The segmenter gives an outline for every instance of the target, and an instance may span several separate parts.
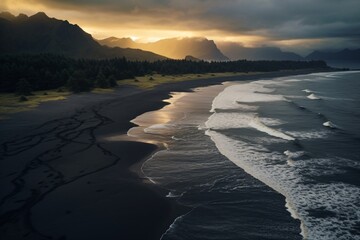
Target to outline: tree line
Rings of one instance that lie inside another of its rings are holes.
[[[102,60],[84,59],[74,59],[59,55],[45,54],[37,55],[4,55],[0,56],[0,92],[19,92],[21,95],[29,91],[54,89],[62,87],[65,87],[74,92],[87,91],[95,87],[106,88],[112,87],[116,85],[116,81],[156,73],[165,75],[188,74],[194,74],[230,72],[262,72],[317,68],[328,68],[327,64],[323,61],[250,61],[244,60],[224,62],[191,61],[185,60],[165,60],[152,62],[142,61],[129,61],[124,58],[118,58]]]

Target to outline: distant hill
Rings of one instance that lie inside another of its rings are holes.
[[[203,38],[177,38],[165,39],[150,43],[138,43],[129,38],[119,38],[111,37],[102,40],[98,40],[99,43],[110,47],[135,48],[150,51],[170,58],[177,59],[183,59],[187,56],[192,56],[198,59],[205,60],[220,61],[224,61],[229,60],[217,47],[214,41]]]
[[[150,52],[134,49],[113,48],[101,46],[98,42],[93,39],[91,35],[82,30],[78,25],[71,24],[67,21],[60,20],[53,18],[49,18],[45,13],[41,12],[29,17],[23,14],[16,17],[7,11],[0,14],[0,54],[20,54],[25,53],[29,54],[48,53],[59,54],[79,58],[105,58],[124,57],[130,60],[146,60],[151,61],[165,59],[165,57]]]
[[[330,65],[334,67],[351,68],[356,69],[360,69],[360,49],[356,49],[352,50],[348,49],[342,49],[344,50],[332,51],[315,51],[310,54],[305,58],[308,60],[323,60],[325,61]]]
[[[353,61],[360,62],[360,49],[356,49],[352,50],[348,49],[342,49],[344,50],[336,51],[315,51],[308,55],[306,58],[310,60],[332,60],[330,61],[336,60],[341,61],[339,60],[346,61]]]
[[[188,61],[191,61],[196,62],[201,61],[201,60],[190,55],[187,55],[184,59]]]
[[[283,52],[281,49],[273,47],[265,47],[251,48],[245,47],[237,43],[227,42],[221,42],[216,44],[222,52],[232,60],[246,59],[249,60],[289,60],[298,61],[305,60],[301,56],[291,52]]]

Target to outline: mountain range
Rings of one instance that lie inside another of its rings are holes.
[[[334,60],[341,61],[360,61],[360,49],[356,49],[352,50],[348,49],[342,49],[344,50],[336,51],[315,51],[308,55],[306,58],[310,60],[319,60],[319,59],[323,60],[334,61]]]
[[[54,18],[49,18],[45,13],[41,12],[29,17],[23,14],[21,14],[16,17],[8,12],[0,13],[0,54],[14,54],[25,53],[29,54],[46,53],[51,53],[64,55],[79,58],[104,58],[125,57],[130,60],[145,60],[152,61],[166,59],[165,57],[150,52],[137,49],[133,49],[113,48],[102,46],[92,38],[92,36],[84,31],[77,25],[70,24],[68,21],[59,20]]]
[[[287,52],[275,47],[245,47],[238,43],[228,42],[217,42],[204,38],[175,38],[163,39],[155,42],[143,43],[136,42],[129,38],[120,38],[112,37],[101,40],[96,40],[77,25],[72,24],[65,20],[60,20],[48,17],[45,13],[40,12],[32,16],[21,14],[15,16],[8,12],[4,12],[0,14],[0,54],[25,54],[52,53],[78,58],[107,58],[124,57],[130,60],[141,60],[152,61],[161,60],[169,58],[176,59],[185,59],[195,61],[203,60],[214,61],[223,61],[244,59],[251,60],[292,60],[296,61],[313,60],[324,60],[335,66],[343,66],[353,63],[360,65],[360,49],[351,50],[347,49],[339,51],[315,51],[305,57],[292,52]]]
[[[354,49],[352,50],[348,49],[344,49],[339,51],[324,50],[320,51],[318,50],[313,52],[306,57],[306,60],[323,60],[327,62],[330,66],[344,68],[360,69],[360,49]]]
[[[111,37],[102,40],[98,40],[99,43],[111,47],[134,48],[153,52],[173,59],[185,59],[185,57],[190,55],[198,59],[206,60],[211,61],[224,61],[229,60],[217,47],[213,40],[209,40],[205,38],[175,38],[163,39],[155,42],[145,43],[134,42],[131,38],[121,38]]]
[[[232,42],[220,42],[216,44],[222,52],[228,57],[232,60],[246,59],[249,60],[289,60],[300,61],[305,59],[301,56],[291,52],[283,52],[280,48],[272,47],[261,47],[253,48],[245,47],[240,44]]]

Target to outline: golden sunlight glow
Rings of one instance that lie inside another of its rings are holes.
[[[28,15],[32,15],[40,11],[45,12],[49,17],[53,17],[59,19],[68,20],[70,23],[79,25],[83,30],[91,34],[96,39],[102,39],[113,36],[119,38],[126,37],[130,37],[132,40],[143,43],[148,42],[154,42],[166,38],[200,37],[206,37],[215,41],[225,41],[240,42],[245,46],[254,46],[259,42],[264,41],[264,38],[257,36],[248,36],[244,35],[238,36],[228,35],[227,33],[216,31],[200,31],[188,30],[180,28],[177,29],[176,26],[168,26],[165,24],[150,25],[146,20],[136,19],[136,21],[129,21],[134,18],[131,16],[126,16],[122,18],[117,16],[114,19],[118,17],[118,21],[110,21],[108,16],[98,13],[85,14],[85,13],[70,9],[63,9],[51,8],[44,5],[35,0],[5,0],[0,7],[4,10],[8,11],[16,15],[23,13]],[[124,21],[122,20],[128,17],[128,21]]]
[[[244,1],[218,1],[214,0],[204,1],[194,1],[188,0],[184,1],[132,0],[95,0],[88,1],[84,0],[0,0],[0,11],[8,11],[15,15],[22,13],[30,16],[38,12],[44,12],[50,17],[62,20],[67,20],[72,24],[76,24],[97,39],[112,37],[122,38],[129,37],[134,41],[141,43],[152,42],[167,38],[202,37],[219,42],[228,42],[239,43],[245,47],[277,46],[283,49],[301,51],[311,51],[317,48],[321,48],[325,45],[331,48],[342,47],[345,43],[349,46],[358,46],[358,40],[353,33],[353,37],[343,36],[333,36],[336,31],[342,32],[341,27],[350,19],[345,15],[344,22],[335,24],[330,21],[328,17],[324,18],[323,22],[328,24],[326,28],[321,28],[321,24],[311,26],[300,20],[286,17],[286,15],[277,17],[272,15],[278,13],[270,8],[269,14],[261,15],[262,7],[258,8],[255,2],[250,0]],[[353,1],[347,1],[352,14],[352,10]],[[307,15],[307,7],[302,12]],[[286,6],[278,6],[282,9],[286,9]],[[271,3],[263,7],[271,7]],[[235,9],[239,7],[239,14]],[[268,2],[276,2],[275,0],[271,0]],[[283,23],[278,23],[282,19]]]
[[[130,39],[134,41],[137,41],[139,38],[140,37],[134,36],[130,36]]]
[[[290,47],[290,46],[303,45],[308,45],[316,43],[320,43],[323,42],[323,39],[293,39],[289,40],[282,40],[276,41],[277,44]]]
[[[214,39],[215,41],[228,42],[236,42],[241,43],[246,47],[255,47],[263,44],[263,43],[268,40],[265,37],[252,35],[230,36],[228,36],[223,33],[224,34],[219,33],[219,34],[212,37],[211,39]]]

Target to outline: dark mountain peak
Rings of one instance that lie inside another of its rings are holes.
[[[6,12],[1,12],[0,14],[0,18],[6,19],[6,20],[10,21],[14,21],[16,18],[14,15],[9,12],[5,11]]]
[[[29,17],[26,15],[22,13],[21,13],[17,16],[17,20],[20,21],[24,21],[28,20]]]
[[[192,61],[196,62],[201,61],[201,60],[190,55],[187,55],[185,58],[186,61]]]
[[[222,54],[218,48],[213,40],[209,40],[203,37],[192,37],[174,38],[162,39],[155,42],[143,43],[134,42],[131,38],[119,38],[111,37],[98,41],[100,44],[105,45],[112,47],[116,47],[115,46],[124,48],[128,47],[151,51],[164,56],[175,59],[183,59],[187,56],[190,55],[198,59],[218,61],[224,61],[229,59]]]
[[[49,18],[44,12],[40,12],[32,16],[20,15],[16,18],[12,14],[6,13],[2,13],[0,19],[0,55],[5,54],[18,54],[27,53],[31,54],[46,53],[60,54],[62,55],[79,58],[107,58],[124,57],[130,60],[145,60],[152,61],[165,59],[165,57],[149,52],[132,49],[110,48],[102,46],[93,39],[91,35],[87,33],[76,24],[72,24],[65,20],[61,20],[54,18]],[[15,19],[10,21],[4,18]]]
[[[138,44],[135,42],[130,38],[123,38],[109,37],[98,41],[101,45],[105,45],[111,47],[131,48],[140,48],[136,45]]]
[[[32,19],[43,20],[47,20],[50,18],[43,12],[39,12],[35,14],[30,17]]]
[[[39,12],[35,14],[34,13],[33,17],[40,17],[49,18],[45,12]]]

